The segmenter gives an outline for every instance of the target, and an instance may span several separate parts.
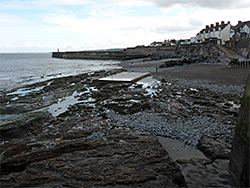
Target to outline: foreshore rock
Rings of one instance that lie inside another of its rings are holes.
[[[199,141],[197,145],[197,147],[210,159],[214,159],[212,160],[219,159],[228,159],[230,158],[231,150],[231,146],[227,143],[221,140],[216,139],[218,140],[208,138],[205,136],[203,136]]]
[[[205,187],[203,188],[210,187],[233,187],[234,183],[228,169],[229,164],[229,160],[227,159],[218,159],[214,160],[202,159],[197,159],[193,158],[195,159],[185,160],[177,160],[177,162],[180,166],[183,174],[187,183],[187,186],[190,188]]]
[[[147,134],[137,133],[128,129],[114,128],[110,127],[109,122],[96,117],[84,117],[78,119],[70,118],[56,125],[45,128],[39,135],[15,140],[7,143],[1,146],[1,187],[63,187],[67,186],[74,187],[142,187],[185,187],[185,181],[176,163],[171,160],[167,153],[158,142],[157,138]]]
[[[177,164],[171,160],[168,154],[159,143],[155,135],[167,136],[195,146],[200,138],[205,135],[210,138],[220,139],[228,143],[232,143],[233,128],[236,123],[238,106],[242,88],[237,86],[228,86],[212,85],[208,83],[166,78],[154,85],[146,87],[138,84],[126,83],[108,83],[97,81],[98,78],[109,75],[109,72],[100,71],[92,73],[55,79],[31,85],[25,87],[25,95],[19,95],[15,89],[1,94],[1,108],[4,109],[0,128],[1,134],[0,154],[1,174],[0,182],[2,187],[59,187],[68,186],[77,187],[81,186],[88,187],[185,187],[185,181]],[[19,109],[16,115],[12,109],[15,105]]]
[[[29,88],[42,87],[40,91],[29,92],[24,96],[16,94],[14,90],[2,95],[1,105],[5,108],[3,120],[0,127],[1,135],[0,154],[1,174],[0,181],[1,187],[63,187],[67,186],[74,187],[156,187],[187,187],[178,165],[170,157],[160,144],[156,137],[147,133],[137,132],[131,129],[115,127],[112,121],[105,116],[107,108],[116,109],[124,113],[135,113],[133,103],[139,106],[135,111],[140,111],[140,105],[133,101],[130,109],[127,103],[135,93],[131,91],[127,98],[123,96],[131,85],[122,83],[112,84],[99,82],[95,79],[108,75],[108,72],[97,72],[93,74],[87,74],[53,80],[25,87],[29,91],[33,90]],[[11,109],[12,105],[20,107],[19,114],[15,114]],[[139,93],[140,87],[137,87],[138,100],[144,95]],[[118,103],[113,106],[111,105],[113,100]],[[72,106],[65,103],[74,101]]]

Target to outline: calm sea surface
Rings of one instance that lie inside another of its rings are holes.
[[[118,67],[119,61],[111,61],[89,60],[71,60],[52,58],[50,53],[13,53],[9,54],[0,54],[0,90],[7,90],[25,85],[58,77],[62,77],[72,75],[76,75],[81,73],[94,71],[101,70],[110,70]]]

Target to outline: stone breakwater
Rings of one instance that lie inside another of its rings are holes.
[[[51,56],[56,58],[75,59],[89,59],[110,60],[126,60],[144,58],[149,57],[154,60],[155,59],[162,59],[166,58],[179,57],[184,55],[187,56],[202,56],[206,58],[213,58],[224,57],[224,52],[218,48],[214,44],[208,43],[203,43],[201,44],[180,45],[172,46],[153,47],[147,46],[140,46],[132,48],[121,49],[117,50],[107,50],[85,51],[79,51],[57,52],[53,52]]]
[[[52,53],[52,57],[58,58],[71,59],[94,59],[111,60],[123,60],[124,56],[124,55],[123,51],[119,50],[120,51],[89,51],[67,52],[54,52]]]
[[[125,50],[113,50],[111,51],[105,50],[101,51],[86,51],[68,52],[54,52],[52,53],[52,57],[56,58],[73,59],[80,59],[99,60],[123,60],[130,59],[143,58],[147,57],[147,54],[141,53],[127,53],[127,51]]]

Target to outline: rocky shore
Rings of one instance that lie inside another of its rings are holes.
[[[209,80],[201,76],[197,79],[185,79],[191,66],[175,67],[170,69],[164,68],[155,73],[155,66],[162,62],[145,61],[141,60],[136,62],[127,61],[122,63],[124,70],[116,70],[116,72],[131,70],[142,71],[151,70],[152,78],[147,78],[137,83],[117,83],[101,82],[97,79],[106,76],[111,73],[103,71],[55,79],[38,83],[10,91],[5,91],[0,94],[1,100],[1,123],[0,127],[1,141],[0,147],[1,175],[0,181],[1,187],[109,187],[195,187],[199,185],[230,186],[230,177],[227,170],[220,165],[228,163],[228,159],[241,98],[244,87],[244,82],[247,77],[249,70],[239,68],[234,70],[242,77],[236,82],[218,82],[220,75]],[[159,142],[156,136],[161,136],[171,138],[192,146],[197,146],[208,157],[204,159],[173,160]],[[196,173],[209,173],[211,178],[199,179]],[[213,64],[209,64],[211,75],[218,67]],[[213,179],[212,173],[217,171],[217,179]],[[221,65],[229,74],[232,69],[227,69],[225,65]],[[202,66],[208,66],[198,64],[197,67]],[[145,66],[148,62],[149,66]]]

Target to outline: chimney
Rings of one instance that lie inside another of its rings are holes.
[[[209,27],[209,25],[204,26],[206,27],[207,30]]]
[[[226,23],[223,21],[221,21],[221,25],[224,25]]]
[[[214,24],[210,24],[210,27],[214,27]]]
[[[220,25],[219,24],[219,22],[216,22],[216,26]]]
[[[238,23],[239,25],[241,22],[241,20],[239,20]]]

